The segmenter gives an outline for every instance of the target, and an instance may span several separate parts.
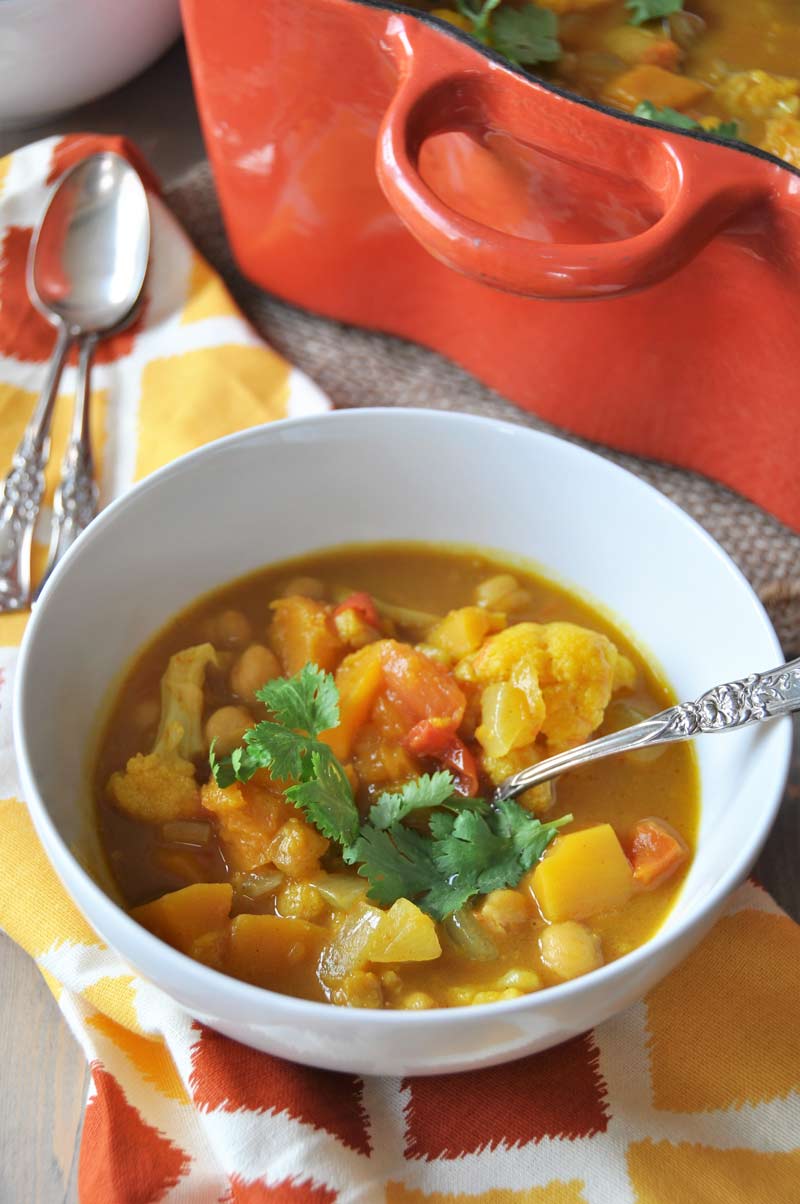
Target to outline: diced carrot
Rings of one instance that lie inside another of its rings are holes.
[[[440,664],[408,645],[392,640],[381,641],[383,669],[386,682],[391,691],[406,705],[416,721],[428,718],[443,718],[451,720],[455,730],[463,716],[466,704],[465,696],[449,672]]]
[[[633,867],[634,882],[645,889],[663,884],[683,864],[688,856],[688,847],[680,835],[662,819],[648,818],[637,822],[629,834],[626,851]]]
[[[354,742],[359,731],[367,720],[383,683],[383,671],[380,643],[373,643],[347,656],[341,663],[336,673],[335,679],[339,694],[340,721],[337,727],[321,734],[321,739],[329,746],[340,761],[346,761],[350,758]]]
[[[349,609],[354,610],[362,616],[369,625],[379,631],[380,627],[380,618],[374,602],[370,594],[366,592],[354,592],[342,601],[334,610],[334,616],[338,615]]]
[[[290,676],[298,672],[306,663],[311,662],[326,671],[334,671],[346,648],[337,634],[327,609],[323,604],[308,597],[294,595],[278,599],[272,603],[273,617],[269,634],[270,642],[281,663],[284,672]]]
[[[418,757],[430,757],[452,773],[458,792],[468,797],[474,797],[478,794],[479,780],[475,758],[466,745],[455,733],[455,726],[452,721],[434,718],[419,721],[408,734],[404,743],[407,749]]]

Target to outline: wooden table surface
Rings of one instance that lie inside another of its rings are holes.
[[[77,1163],[83,1105],[89,1076],[81,1052],[35,966],[9,939],[0,935],[0,1204],[74,1204],[77,1200]],[[79,130],[125,133],[139,144],[166,184],[198,162],[204,153],[192,97],[185,56],[180,44],[136,81],[110,96],[48,125],[24,131],[0,131],[0,154],[48,134]],[[791,777],[778,821],[755,871],[759,880],[793,917],[800,917],[800,719],[795,723],[795,751]],[[85,1201],[81,1204],[102,1204],[106,1201]]]

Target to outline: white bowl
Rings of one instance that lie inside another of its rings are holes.
[[[571,444],[505,424],[460,415],[408,410],[362,410],[282,422],[220,440],[154,474],[106,510],[72,549],[43,594],[23,640],[15,698],[16,748],[32,817],[49,857],[73,898],[97,931],[136,971],[159,986],[194,1017],[244,1043],[303,1063],[357,1073],[424,1074],[490,1065],[546,1048],[590,1028],[642,996],[699,941],[756,858],[779,806],[790,754],[789,720],[697,741],[702,787],[702,818],[698,852],[674,910],[656,936],[643,947],[584,978],[509,1002],[419,1013],[348,1010],[286,997],[230,979],[174,951],[136,924],[83,867],[100,865],[88,799],[88,764],[102,711],[132,654],[181,608],[203,592],[272,561],[344,542],[409,539],[466,543],[531,558],[552,576],[603,602],[665,670],[679,697],[692,697],[714,684],[781,663],[782,653],[768,619],[745,579],[707,534],[664,497],[618,467]]]
[[[0,0],[0,128],[27,125],[77,106],[122,85],[154,61],[177,38],[180,31],[179,0],[5,0]]]

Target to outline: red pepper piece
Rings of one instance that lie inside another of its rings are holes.
[[[372,597],[366,592],[354,592],[342,601],[334,610],[334,616],[338,615],[347,610],[352,609],[362,616],[366,623],[377,630],[380,630],[380,618]]]
[[[434,718],[421,720],[409,732],[404,742],[407,749],[416,756],[432,758],[452,773],[457,791],[468,797],[474,797],[478,794],[479,784],[477,765],[474,757],[464,742],[456,735],[452,720]]]

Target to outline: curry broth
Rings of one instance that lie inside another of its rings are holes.
[[[160,680],[171,654],[207,640],[214,617],[231,608],[243,613],[250,622],[254,640],[266,641],[270,601],[283,593],[289,581],[299,576],[318,578],[330,596],[343,589],[365,591],[386,602],[440,615],[472,602],[477,584],[496,573],[511,571],[530,596],[530,603],[513,614],[513,622],[566,620],[606,634],[636,667],[636,681],[623,703],[650,715],[675,701],[669,689],[628,638],[602,612],[574,594],[531,571],[478,552],[399,544],[341,548],[270,566],[206,595],[174,619],[133,662],[112,705],[100,744],[94,776],[94,791],[101,842],[123,899],[132,908],[194,882],[225,882],[229,873],[222,853],[214,840],[204,849],[164,841],[157,826],[132,820],[111,805],[107,792],[108,778],[137,753],[151,750],[158,725]],[[556,785],[551,815],[574,814],[567,832],[609,821],[620,836],[642,817],[657,816],[667,821],[693,850],[697,831],[699,784],[693,750],[686,744],[662,748],[653,760],[612,758],[563,776]],[[550,981],[537,953],[537,930],[531,928],[502,943],[499,958],[485,962],[468,961],[444,940],[441,959],[402,967],[405,992],[426,992],[440,1002],[459,1003],[458,995],[496,984],[500,975],[526,965]],[[684,868],[662,885],[633,897],[624,907],[594,918],[592,928],[601,935],[606,962],[642,944],[659,927],[673,904],[686,872]],[[233,700],[225,675],[215,670],[206,677],[206,713]],[[238,911],[274,912],[272,896],[257,901],[239,900]],[[325,868],[340,872],[344,866],[333,847],[323,861]],[[419,632],[397,626],[397,639],[419,639]],[[614,728],[616,703],[611,703],[602,731]],[[323,988],[304,986],[301,992],[323,1000]],[[208,778],[208,766],[197,765],[199,780]]]

